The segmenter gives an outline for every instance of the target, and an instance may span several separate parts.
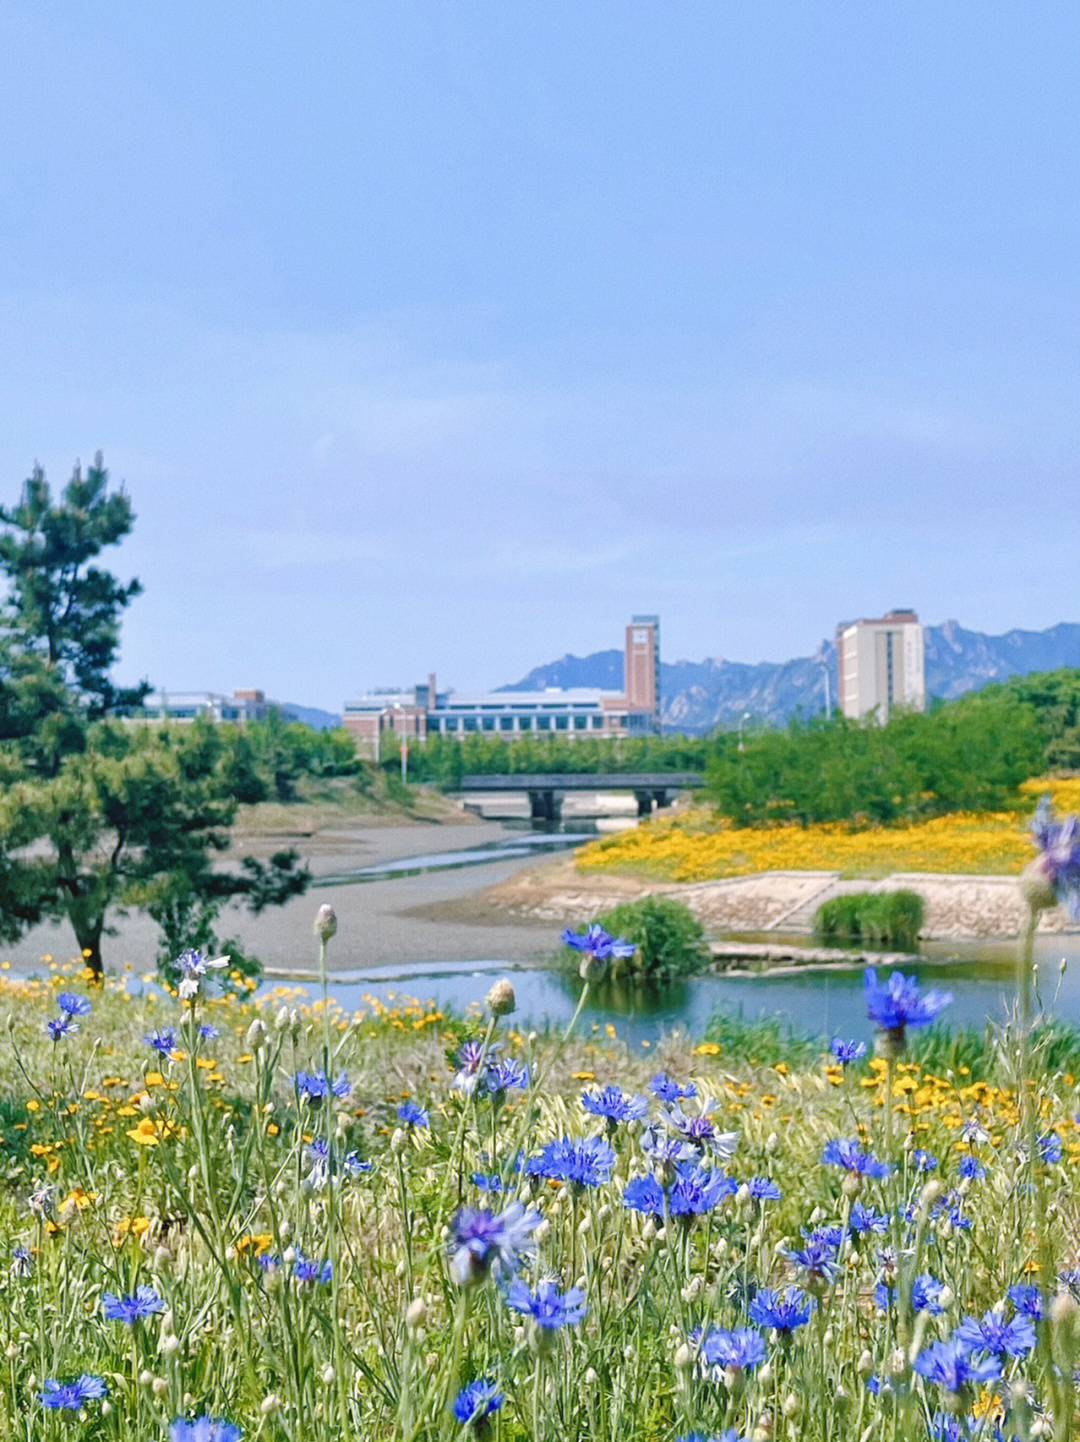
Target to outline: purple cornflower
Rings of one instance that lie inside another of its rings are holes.
[[[902,1033],[907,1026],[918,1026],[930,1023],[953,999],[950,993],[934,990],[923,993],[914,977],[905,977],[901,972],[893,972],[884,986],[878,982],[876,968],[868,967],[864,974],[865,999],[870,1020],[885,1031]]]
[[[540,1212],[525,1209],[521,1203],[515,1201],[498,1216],[487,1210],[462,1207],[451,1221],[448,1249],[451,1255],[450,1274],[455,1283],[464,1287],[476,1286],[492,1275],[497,1277],[514,1273],[523,1259],[533,1254],[535,1247],[530,1235],[541,1222]]]
[[[770,1179],[765,1177],[756,1176],[751,1178],[745,1183],[751,1199],[759,1202],[781,1200],[781,1191],[777,1184]]]
[[[877,1160],[870,1154],[862,1150],[857,1138],[833,1139],[825,1147],[821,1159],[822,1164],[838,1166],[851,1173],[876,1178],[888,1177],[891,1169],[887,1163]]]
[[[301,1252],[297,1250],[292,1267],[292,1274],[296,1282],[300,1284],[328,1284],[332,1278],[332,1262],[328,1260],[321,1264],[304,1256]]]
[[[627,1122],[643,1118],[648,1113],[648,1103],[645,1098],[637,1095],[626,1096],[618,1085],[610,1085],[595,1093],[586,1092],[581,1095],[581,1103],[584,1109],[591,1114],[606,1119],[610,1130],[614,1130],[615,1124],[619,1122]]]
[[[727,1160],[733,1153],[738,1141],[738,1132],[721,1132],[709,1113],[716,1103],[711,1101],[705,1103],[698,1114],[688,1115],[678,1107],[671,1106],[664,1114],[666,1122],[673,1131],[703,1151],[709,1149],[722,1160]]]
[[[751,1370],[765,1360],[766,1348],[761,1334],[752,1328],[737,1328],[732,1330],[712,1329],[701,1339],[699,1356],[706,1367],[740,1371]]]
[[[428,1112],[417,1104],[408,1100],[397,1107],[397,1117],[408,1127],[412,1129],[421,1129],[428,1128],[430,1124]]]
[[[497,1102],[503,1099],[506,1092],[512,1089],[527,1090],[530,1082],[530,1074],[527,1064],[513,1058],[505,1058],[489,1064],[484,1075],[484,1086],[489,1095]]]
[[[62,1383],[54,1379],[46,1379],[39,1395],[41,1401],[47,1409],[57,1410],[80,1411],[86,1401],[103,1397],[106,1392],[106,1384],[102,1378],[87,1374],[83,1374],[74,1381]]]
[[[1014,1284],[1008,1288],[1007,1297],[1012,1301],[1017,1312],[1024,1315],[1037,1322],[1043,1318],[1043,1302],[1039,1290],[1036,1286],[1028,1284]]]
[[[526,1283],[519,1278],[512,1281],[505,1294],[506,1303],[513,1310],[532,1318],[536,1326],[548,1332],[569,1325],[575,1325],[582,1320],[587,1310],[584,1300],[584,1294],[579,1288],[570,1288],[565,1294],[559,1293],[555,1280],[548,1278],[539,1281],[536,1293],[531,1293]]]
[[[564,1138],[556,1139],[546,1145],[538,1156],[527,1164],[528,1174],[568,1182],[574,1187],[597,1186],[607,1181],[615,1161],[615,1152],[601,1135],[574,1140]]]
[[[162,1030],[145,1035],[143,1039],[147,1045],[163,1057],[169,1056],[177,1047],[177,1039],[175,1031],[169,1027]]]
[[[241,1429],[236,1425],[222,1418],[215,1418],[204,1416],[191,1420],[177,1419],[172,1423],[170,1431],[170,1442],[238,1442],[241,1437]]]
[[[815,1303],[799,1287],[790,1286],[781,1293],[771,1288],[761,1288],[749,1306],[749,1317],[759,1326],[774,1329],[780,1333],[790,1335],[794,1330],[808,1322]]]
[[[454,1418],[463,1425],[470,1425],[478,1432],[482,1432],[486,1426],[487,1418],[502,1406],[504,1398],[492,1381],[485,1379],[476,1379],[464,1387],[458,1394],[453,1404]]]
[[[967,1344],[954,1338],[933,1345],[914,1358],[913,1368],[928,1380],[955,1394],[969,1383],[988,1381],[998,1377],[1001,1371],[1001,1360],[996,1357],[976,1359]]]
[[[1051,891],[1056,902],[1064,907],[1075,920],[1080,920],[1080,822],[1074,814],[1060,820],[1055,816],[1048,797],[1043,796],[1029,825],[1033,841],[1041,853],[1032,864],[1039,877]]]
[[[831,1043],[830,1050],[835,1059],[845,1066],[850,1064],[864,1056],[867,1049],[865,1043],[839,1038],[834,1038]]]
[[[89,1014],[92,1008],[89,1000],[81,995],[65,992],[60,992],[55,999],[61,1011],[72,1017],[77,1017]]]
[[[57,1042],[65,1036],[79,1032],[79,1023],[73,1019],[73,1015],[63,1012],[61,1014],[48,1020],[44,1026],[53,1043]]]
[[[453,1086],[468,1096],[474,1093],[480,1078],[480,1067],[484,1052],[483,1042],[476,1040],[467,1040],[462,1044],[457,1057],[458,1071],[453,1082]]]
[[[675,1103],[681,1100],[696,1097],[698,1093],[695,1084],[691,1082],[680,1084],[663,1072],[654,1076],[649,1083],[650,1089],[660,1101],[668,1103]]]
[[[1030,1317],[1018,1312],[1007,1324],[1000,1312],[992,1310],[985,1313],[981,1320],[967,1316],[954,1331],[954,1338],[977,1350],[981,1350],[1001,1356],[1007,1355],[1015,1357],[1023,1356],[1036,1346],[1036,1333]]]
[[[122,1296],[106,1292],[102,1297],[102,1309],[104,1317],[108,1320],[122,1322],[130,1326],[139,1321],[164,1310],[165,1302],[151,1286],[138,1286],[133,1294]]]
[[[347,1096],[350,1089],[348,1079],[343,1071],[331,1082],[324,1071],[312,1072],[298,1071],[292,1080],[299,1100],[314,1104],[319,1103],[333,1096],[340,1099]]]

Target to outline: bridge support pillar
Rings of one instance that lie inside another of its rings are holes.
[[[528,793],[530,806],[531,820],[535,822],[555,822],[561,819],[561,799],[552,787],[542,789],[530,789]]]
[[[637,790],[635,796],[639,818],[646,818],[650,816],[653,808],[653,794],[651,791]]]

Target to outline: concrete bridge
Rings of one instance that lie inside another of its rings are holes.
[[[705,782],[702,773],[633,773],[574,773],[465,775],[460,782],[460,790],[485,793],[525,792],[529,798],[531,818],[535,821],[555,821],[560,818],[562,796],[569,791],[610,792],[633,792],[637,803],[639,817],[648,817],[654,808],[667,805],[675,791],[700,788]]]

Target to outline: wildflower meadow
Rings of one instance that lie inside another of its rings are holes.
[[[1080,1356],[1080,1138],[1076,1078],[1044,1067],[1026,944],[1018,959],[1016,1015],[995,1037],[989,1076],[929,1071],[910,1060],[910,1033],[948,1015],[948,993],[867,969],[865,1033],[831,1040],[816,1061],[752,1065],[746,1057],[675,1036],[650,1052],[517,1028],[510,983],[497,982],[473,1017],[452,1019],[419,1004],[343,1016],[327,997],[327,962],[337,920],[328,906],[315,919],[324,994],[314,1005],[220,993],[226,959],[184,954],[175,991],[131,997],[115,984],[92,988],[62,967],[41,982],[6,982],[1,1121],[0,1436],[234,1442],[241,1438],[661,1442],[683,1439],[1019,1439],[1074,1436]],[[1080,844],[1075,823],[1037,817],[1038,858],[1022,880],[1031,911],[1080,900]],[[623,942],[597,929],[566,938],[581,954],[582,997]]]

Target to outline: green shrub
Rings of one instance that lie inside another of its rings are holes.
[[[666,981],[698,970],[711,959],[701,924],[685,904],[667,896],[648,896],[616,907],[599,917],[599,924],[613,936],[634,942],[636,949],[633,957],[613,960],[608,969],[608,975],[638,981]],[[581,954],[569,950],[568,958],[576,967]]]
[[[916,945],[924,921],[924,906],[921,896],[911,891],[898,890],[879,892],[857,892],[839,896],[826,901],[815,912],[813,923],[814,934],[819,940],[846,942],[860,941],[912,948]]]

